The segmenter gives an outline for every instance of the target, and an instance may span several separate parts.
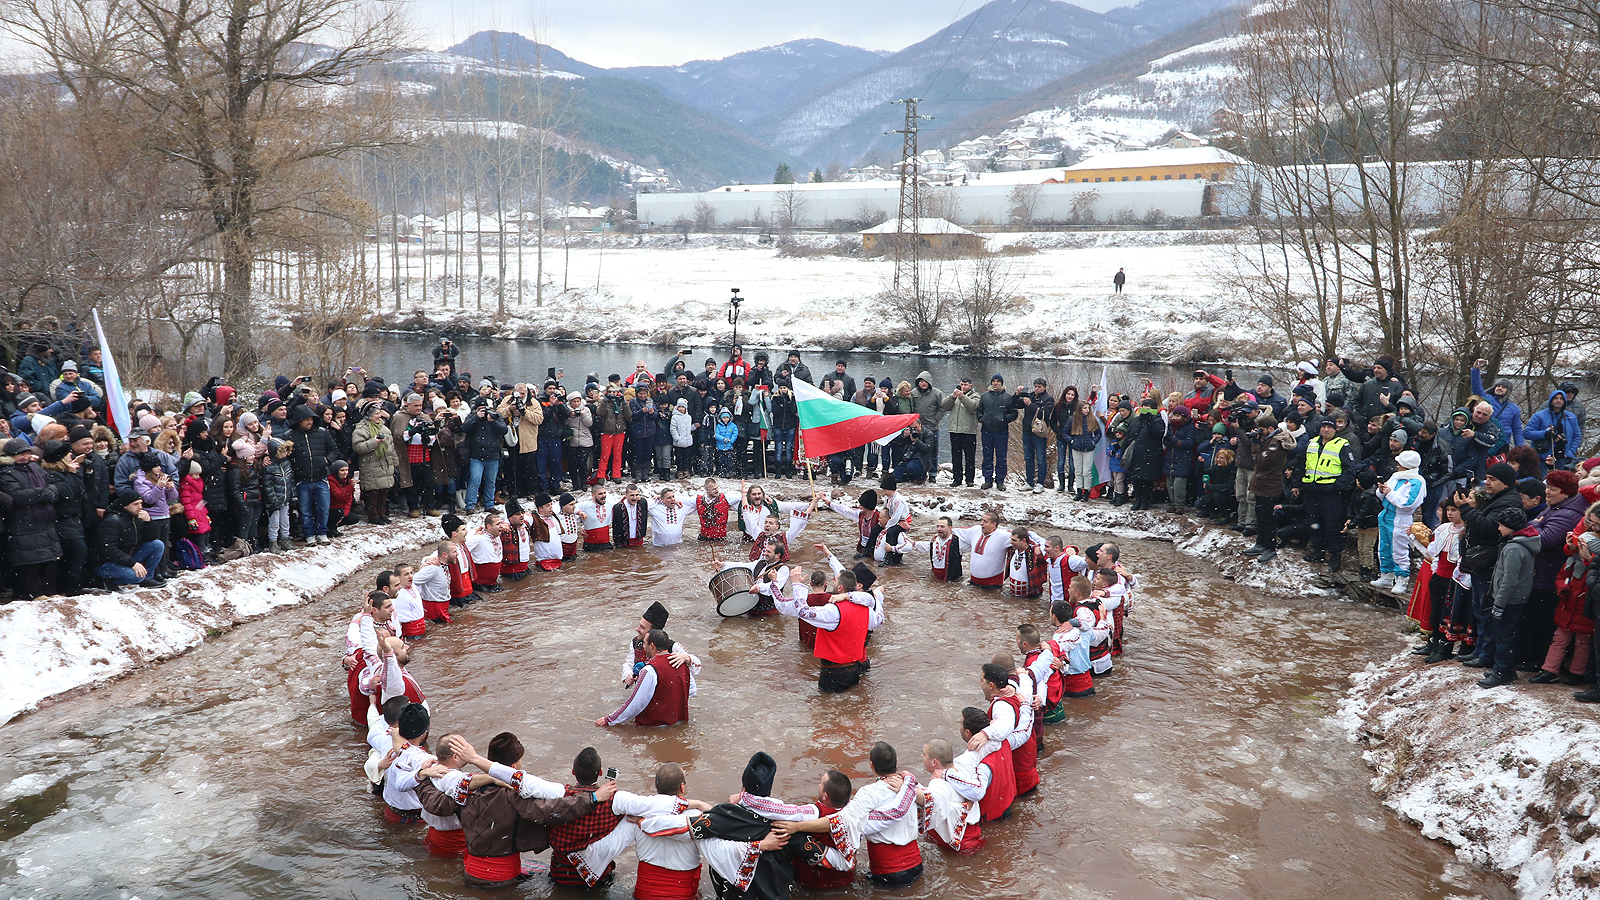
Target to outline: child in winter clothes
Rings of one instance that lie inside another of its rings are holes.
[[[1375,577],[1380,519],[1385,503],[1378,491],[1378,475],[1373,469],[1363,467],[1357,474],[1357,484],[1361,492],[1357,497],[1351,509],[1350,518],[1351,527],[1356,530],[1359,574],[1365,579]]]
[[[330,495],[329,504],[329,521],[327,534],[330,539],[340,537],[337,526],[352,524],[352,517],[351,513],[356,497],[357,486],[348,463],[342,460],[336,460],[329,464],[328,482]]]
[[[1235,488],[1236,474],[1236,455],[1231,448],[1224,446],[1214,450],[1203,475],[1203,496],[1201,502],[1202,514],[1211,517],[1215,524],[1226,524],[1233,514],[1236,506]]]
[[[688,403],[686,399],[679,399],[675,405],[669,426],[676,465],[679,477],[686,477],[694,469],[692,459],[694,422],[688,411]]]
[[[720,412],[719,404],[709,402],[709,398],[701,419],[698,437],[701,454],[700,463],[701,473],[710,474],[715,472],[716,448],[715,434]]]
[[[294,446],[289,442],[273,438],[269,442],[270,461],[264,469],[262,474],[264,506],[268,514],[267,543],[265,549],[288,553],[291,527],[290,522],[290,499],[294,484],[290,458]]]
[[[1409,596],[1410,556],[1410,529],[1415,511],[1419,508],[1426,494],[1426,484],[1418,471],[1421,461],[1417,451],[1406,450],[1396,457],[1397,472],[1377,490],[1385,502],[1380,517],[1378,541],[1380,577],[1371,583],[1374,587],[1387,588],[1401,596]]]
[[[715,429],[715,442],[718,473],[726,477],[742,475],[742,467],[738,466],[734,448],[738,440],[739,430],[729,410],[725,408],[718,414]]]
[[[206,546],[205,538],[209,535],[212,529],[209,512],[204,499],[204,484],[199,463],[190,459],[186,464],[187,473],[181,478],[178,490],[179,499],[182,504],[189,534],[197,538],[196,543],[202,547]]]

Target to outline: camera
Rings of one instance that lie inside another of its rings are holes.
[[[618,777],[618,770],[614,767],[606,767],[604,774],[604,779],[615,782]]]

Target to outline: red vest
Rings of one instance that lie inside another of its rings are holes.
[[[1016,788],[1010,747],[1002,742],[1002,746],[985,757],[981,762],[991,770],[991,780],[984,797],[980,802],[981,818],[983,822],[996,821],[1006,814],[1016,796]]]
[[[817,629],[815,655],[824,661],[837,664],[851,664],[865,659],[865,642],[868,631],[868,609],[849,601],[836,604],[840,614],[840,622],[833,631]]]
[[[1047,683],[1047,693],[1046,704],[1053,707],[1062,697],[1063,687],[1061,674],[1052,667]],[[1042,652],[1042,648],[1028,651],[1025,657],[1024,666],[1031,666]]]
[[[815,890],[836,890],[850,886],[854,879],[854,870],[842,871],[820,866],[813,866],[796,859],[794,866],[795,880],[803,886]],[[828,847],[837,847],[830,833],[807,836]],[[817,806],[819,811],[819,817],[825,818],[838,812],[838,809],[819,802]]]
[[[799,640],[802,646],[814,649],[816,642],[816,635],[819,629],[804,620],[798,620],[798,627]],[[808,594],[805,601],[808,607],[818,607],[826,605],[832,595],[826,592]]]
[[[1037,787],[1040,782],[1037,770],[1037,756],[1038,752],[1037,735],[1039,724],[1039,716],[1035,715],[1032,720],[1028,736],[1022,746],[1013,749],[1013,771],[1017,793],[1021,795]],[[1014,704],[1018,707],[1019,722],[1021,699]]]
[[[673,668],[666,654],[658,654],[647,664],[656,670],[657,681],[653,697],[645,709],[636,716],[635,723],[641,726],[658,726],[675,724],[686,720],[688,716],[689,671],[687,666]]]

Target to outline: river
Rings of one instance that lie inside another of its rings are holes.
[[[1124,557],[1147,584],[1129,624],[1128,652],[1092,699],[1072,702],[1068,722],[1047,729],[1038,795],[1021,800],[1010,821],[985,828],[988,845],[977,857],[958,859],[924,846],[928,874],[913,889],[889,892],[858,885],[843,896],[921,898],[1070,897],[1130,900],[1512,897],[1492,874],[1459,865],[1446,845],[1426,840],[1386,811],[1372,793],[1357,749],[1327,720],[1353,671],[1393,654],[1403,621],[1390,612],[1329,600],[1250,595],[1220,576],[1214,565],[1156,541],[1126,540]],[[0,731],[0,896],[47,898],[359,898],[492,896],[461,887],[459,863],[427,857],[418,831],[385,824],[359,774],[365,747],[348,722],[341,637],[377,564],[317,602],[241,626],[184,656],[25,716]],[[977,667],[1012,642],[1017,622],[1047,620],[1039,605],[936,582],[915,565],[887,572],[889,622],[870,645],[874,665],[862,688],[841,696],[817,693],[814,662],[798,649],[793,620],[721,620],[704,589],[719,552],[743,551],[692,543],[671,549],[620,551],[594,556],[479,603],[420,643],[412,665],[435,709],[435,734],[460,730],[480,747],[502,728],[520,734],[531,770],[561,779],[578,749],[593,744],[627,789],[646,790],[657,763],[684,763],[691,795],[715,801],[735,790],[748,753],[764,748],[779,761],[776,796],[809,797],[822,768],[837,767],[859,780],[873,739],[889,740],[912,768],[924,739],[956,736],[960,708],[979,702]],[[592,721],[621,703],[618,669],[637,615],[654,598],[672,609],[668,631],[706,661],[689,724],[656,731],[595,728]],[[812,567],[811,540],[851,541],[843,520],[827,514],[804,535],[796,557]],[[538,879],[504,896],[577,897]],[[630,896],[634,863],[629,854],[608,897]]]

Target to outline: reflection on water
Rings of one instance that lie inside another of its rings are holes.
[[[928,875],[910,890],[852,889],[857,897],[1320,898],[1510,897],[1509,889],[1488,875],[1454,868],[1449,850],[1393,819],[1372,795],[1357,750],[1324,721],[1352,672],[1392,651],[1399,622],[1393,614],[1336,602],[1247,596],[1201,561],[1158,542],[1124,541],[1127,559],[1148,585],[1130,622],[1128,652],[1094,698],[1073,703],[1068,721],[1047,731],[1040,792],[1020,802],[1010,821],[985,830],[989,846],[976,858],[956,859],[924,846]],[[978,702],[977,669],[996,650],[1010,649],[1016,623],[1048,621],[1041,605],[932,581],[914,565],[885,575],[891,621],[872,641],[873,670],[856,692],[823,696],[815,688],[815,661],[798,650],[794,620],[720,620],[704,587],[719,554],[743,556],[743,548],[690,545],[600,554],[486,600],[422,642],[413,665],[436,710],[435,734],[459,730],[480,745],[501,728],[519,733],[533,769],[560,778],[581,746],[594,745],[628,789],[647,791],[658,762],[684,763],[692,795],[713,800],[736,790],[747,754],[765,748],[781,766],[775,794],[806,798],[825,767],[864,777],[871,741],[890,740],[911,767],[927,737],[956,738],[959,709]],[[358,772],[365,747],[348,723],[340,656],[345,626],[374,567],[320,603],[273,614],[170,662],[7,725],[0,777],[11,805],[0,816],[0,896],[241,898],[478,896],[461,886],[459,863],[428,858],[417,830],[398,831],[380,818]],[[673,610],[667,630],[706,661],[690,723],[656,731],[594,728],[593,719],[617,706],[626,641],[641,610],[656,598]],[[809,569],[811,538],[850,541],[841,519],[824,515],[800,543]],[[609,897],[631,895],[633,860],[627,855]],[[538,880],[507,896],[570,896]],[[18,791],[39,798],[15,815]]]

